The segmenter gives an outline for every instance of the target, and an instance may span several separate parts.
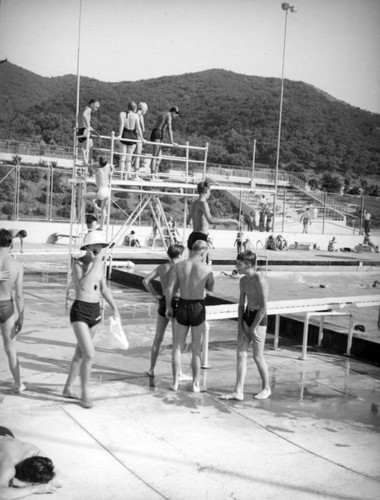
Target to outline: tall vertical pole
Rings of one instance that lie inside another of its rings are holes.
[[[80,50],[81,28],[81,24],[82,4],[82,0],[80,0],[79,13],[78,39],[77,56],[77,84],[76,105],[76,128],[78,128],[79,111],[80,83]]]
[[[279,157],[280,153],[281,132],[282,122],[283,97],[284,83],[284,68],[285,60],[286,40],[287,26],[288,10],[285,10],[285,19],[284,36],[283,47],[282,64],[281,85],[280,102],[279,121],[278,128],[277,149],[275,171],[275,184],[274,188],[275,190],[274,197],[273,218],[273,222],[272,231],[274,231],[276,212],[277,191],[278,183]]]
[[[256,148],[256,139],[254,139],[253,148],[253,155],[252,164],[251,181],[251,188],[254,187],[254,174],[255,166]]]

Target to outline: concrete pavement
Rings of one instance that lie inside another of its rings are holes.
[[[159,360],[154,385],[143,375],[149,364],[149,351],[155,328],[155,305],[147,293],[110,284],[120,307],[130,346],[126,352],[98,349],[91,380],[95,407],[87,411],[74,401],[66,400],[61,395],[75,343],[65,306],[65,275],[55,275],[53,262],[48,273],[29,268],[25,278],[26,314],[25,326],[18,343],[21,370],[28,390],[20,396],[13,395],[4,351],[0,350],[0,424],[11,428],[16,436],[39,446],[54,460],[64,476],[65,486],[54,497],[69,500],[146,500],[164,498],[174,500],[275,499],[377,499],[380,486],[380,368],[366,363],[323,352],[311,352],[307,362],[298,360],[299,346],[284,338],[280,352],[271,350],[272,338],[268,338],[266,353],[273,393],[268,401],[255,401],[252,396],[260,387],[259,376],[251,360],[246,383],[246,398],[244,402],[222,402],[218,396],[233,389],[235,375],[236,321],[216,321],[211,324],[210,361],[212,368],[203,372],[203,380],[208,392],[193,395],[188,384],[183,384],[177,394],[168,389],[171,378],[171,335],[168,331]],[[190,355],[185,352],[183,359],[185,371],[189,372]]]

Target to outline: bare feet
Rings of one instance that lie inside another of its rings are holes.
[[[179,381],[192,381],[192,376],[182,373],[179,376]]]
[[[271,394],[271,389],[264,389],[254,396],[254,400],[255,399],[261,400],[269,398]]]
[[[170,385],[170,390],[174,391],[175,393],[178,390],[179,386],[179,384],[178,383],[174,383]]]
[[[92,408],[93,405],[90,399],[86,398],[85,398],[81,400],[81,404],[83,408],[89,409]]]
[[[15,391],[13,391],[17,394],[20,394],[26,390],[26,387],[25,386],[21,381],[20,385],[16,386]]]
[[[79,399],[79,396],[77,394],[66,388],[65,388],[62,393],[64,397],[72,399]]]
[[[220,399],[225,400],[232,400],[243,401],[244,399],[244,395],[241,393],[234,392],[232,393],[219,396]]]

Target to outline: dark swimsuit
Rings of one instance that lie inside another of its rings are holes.
[[[192,232],[189,236],[188,240],[187,241],[187,246],[189,250],[191,250],[193,245],[197,240],[208,241],[208,234],[203,233],[199,232]]]
[[[122,134],[122,138],[126,139],[125,140],[121,139],[120,142],[125,145],[136,145],[136,142],[134,142],[127,139],[137,140],[137,135],[135,131],[136,130],[132,130],[125,128],[124,127]]]
[[[204,322],[206,318],[206,314],[205,303],[204,299],[188,300],[180,298],[176,315],[176,319],[178,323],[184,326],[199,326]]]
[[[159,298],[159,305],[157,311],[158,314],[163,317],[166,317],[166,298],[167,297],[163,296]],[[173,311],[173,317],[176,317],[176,313],[178,308],[179,298],[180,297],[173,297],[171,302],[171,306]]]
[[[7,428],[2,426],[0,426],[0,436],[8,436],[14,438],[14,436],[12,432]]]
[[[72,306],[70,313],[70,323],[79,322],[83,322],[91,328],[98,324],[101,320],[100,307],[100,303],[90,303],[82,301],[75,300]]]
[[[249,328],[253,323],[255,319],[258,312],[258,310],[250,310],[247,308],[244,313],[243,315],[243,319]],[[261,320],[260,324],[257,326],[267,326],[267,315],[265,314]]]
[[[158,141],[162,141],[163,139],[163,131],[160,129],[153,129],[151,133],[150,140],[151,141],[153,142]]]
[[[77,131],[77,136],[83,136],[85,134],[86,128],[78,128]],[[85,142],[87,139],[86,135],[85,137],[80,137],[78,138],[78,142],[81,143]]]
[[[14,309],[12,299],[8,299],[10,300],[4,300],[0,301],[0,324],[4,324],[14,313]]]

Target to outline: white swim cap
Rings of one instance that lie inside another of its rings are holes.
[[[145,114],[148,110],[148,105],[144,102],[140,102],[138,106],[138,109],[142,111]]]

